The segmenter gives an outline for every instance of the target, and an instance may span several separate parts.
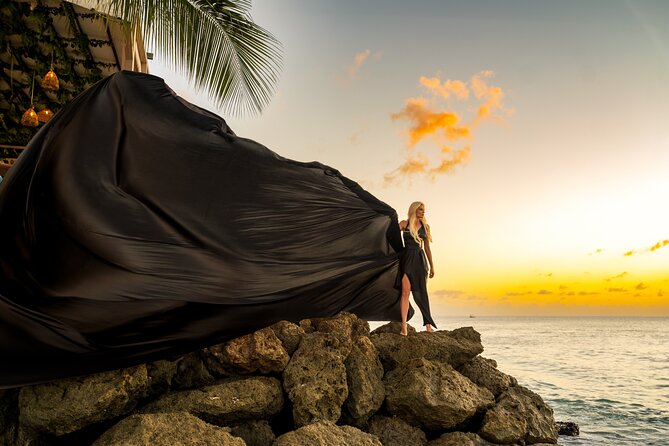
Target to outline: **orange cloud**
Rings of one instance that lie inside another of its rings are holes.
[[[458,80],[453,80],[447,79],[442,83],[440,79],[436,77],[429,78],[422,75],[419,79],[420,84],[434,95],[440,96],[445,99],[449,98],[452,94],[459,99],[464,100],[469,99],[469,90],[465,82]]]
[[[433,135],[441,129],[447,137],[449,129],[453,129],[459,121],[458,114],[447,112],[436,112],[429,108],[427,101],[423,98],[410,98],[403,109],[399,112],[391,115],[393,121],[404,119],[410,121],[412,125],[408,130],[409,138],[408,146],[413,147],[422,139],[427,136]]]
[[[669,245],[669,240],[664,240],[660,241],[655,244],[652,246],[643,250],[643,252],[652,252],[667,246]],[[641,252],[634,250],[630,251],[626,252],[622,255],[626,256],[630,256]]]
[[[664,240],[662,241],[657,243],[651,247],[646,250],[651,252],[666,246],[669,245],[669,240]]]
[[[626,271],[615,276],[608,278],[603,279],[608,282],[609,281],[622,278],[629,274]]]
[[[440,174],[450,172],[456,167],[463,164],[471,158],[471,146],[469,142],[474,136],[474,128],[486,119],[502,119],[496,111],[504,111],[503,104],[504,93],[500,87],[488,85],[488,80],[494,76],[493,71],[482,71],[470,78],[469,82],[459,80],[447,79],[443,81],[438,77],[421,76],[418,81],[433,97],[414,97],[407,99],[403,108],[399,112],[390,114],[393,121],[406,121],[410,124],[407,133],[407,147],[410,151],[405,162],[393,171],[385,175],[386,184],[395,182],[407,175],[423,174],[433,179]],[[439,100],[446,100],[453,96],[461,101],[475,100],[474,114],[471,105],[467,105],[462,113],[440,104]],[[429,156],[416,146],[425,140],[432,141],[432,145],[439,150],[431,152],[437,154],[436,159],[434,155]],[[467,122],[460,116],[471,115]],[[463,145],[452,147],[458,143]]]

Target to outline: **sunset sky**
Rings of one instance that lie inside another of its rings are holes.
[[[256,140],[286,157],[304,161],[317,160],[334,167],[395,208],[402,219],[411,201],[424,200],[434,239],[435,278],[428,282],[432,303],[438,315],[634,315],[669,316],[669,1],[577,0],[400,1],[254,0],[251,16],[283,42],[284,70],[273,102],[260,117],[229,118],[161,63],[159,53],[150,68],[184,98],[222,115],[239,135]]]

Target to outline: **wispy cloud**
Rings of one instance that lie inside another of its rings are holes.
[[[589,256],[601,254],[604,250],[604,249],[599,248],[594,251],[595,252],[588,253]]]
[[[358,76],[358,74],[364,65],[370,60],[379,61],[383,54],[379,51],[373,53],[371,49],[366,49],[355,54],[352,62],[347,66],[346,71],[346,80],[350,82]]]
[[[471,157],[474,130],[484,121],[502,122],[511,112],[504,108],[503,101],[505,94],[500,87],[489,85],[489,81],[494,75],[493,71],[486,70],[474,75],[467,81],[421,76],[418,81],[430,97],[421,96],[408,98],[400,111],[391,114],[391,119],[396,122],[401,121],[408,123],[406,144],[407,150],[405,162],[384,176],[386,184],[396,183],[407,177],[422,175],[432,179],[441,174],[451,172],[458,166],[465,164]],[[463,104],[464,112],[457,112],[450,104],[450,98]],[[425,147],[417,148],[420,142],[430,143],[427,147],[432,156],[428,156]]]
[[[653,246],[640,250],[632,250],[628,251],[623,254],[625,256],[631,256],[636,254],[640,254],[646,252],[652,252],[665,247],[669,245],[669,240],[665,239],[665,240],[660,241],[653,245]]]
[[[648,288],[649,287],[642,282],[635,286],[635,288],[638,290],[643,290]]]
[[[603,281],[609,282],[613,280],[619,279],[623,278],[628,275],[628,272],[623,272],[619,274],[618,275],[603,279],[605,280]]]
[[[624,288],[608,288],[607,291],[609,292],[616,293],[625,292],[628,290]]]

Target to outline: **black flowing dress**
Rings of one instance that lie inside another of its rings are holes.
[[[405,248],[401,257],[401,267],[402,271],[409,279],[414,300],[419,308],[423,316],[423,325],[429,324],[436,328],[436,326],[430,312],[429,301],[426,283],[428,274],[428,265],[425,257],[425,253],[421,246],[414,239],[407,225],[402,231]],[[426,230],[422,224],[418,231],[418,235],[424,243],[427,237]]]

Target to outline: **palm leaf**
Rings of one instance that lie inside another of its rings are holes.
[[[253,22],[249,14],[250,0],[97,0],[99,9],[110,15],[120,17],[132,26],[139,25],[148,44],[160,51],[169,64],[179,72],[188,76],[197,91],[206,91],[225,112],[238,116],[253,113],[259,113],[270,101],[275,90],[281,68],[281,45],[268,31]]]

